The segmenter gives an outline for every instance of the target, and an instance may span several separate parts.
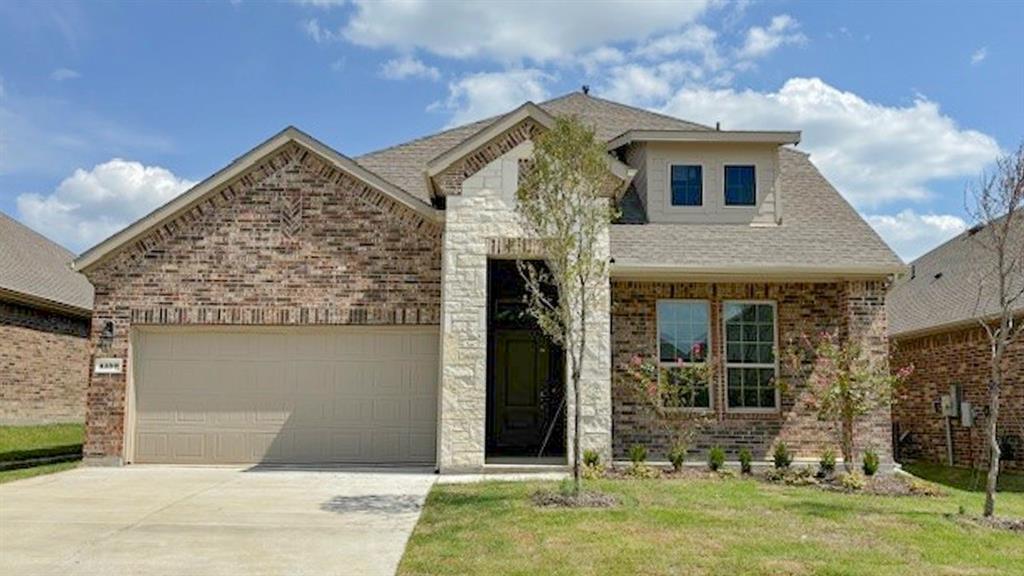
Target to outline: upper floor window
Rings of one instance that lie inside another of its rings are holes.
[[[730,206],[754,206],[756,202],[756,186],[755,167],[751,165],[725,166],[724,180],[725,184],[725,205]]]
[[[710,335],[710,315],[708,302],[697,300],[662,300],[657,302],[657,327],[659,335],[659,353],[660,377],[671,379],[673,385],[669,387],[676,397],[662,399],[666,406],[681,408],[711,408],[711,398],[709,382],[694,380],[685,368],[686,366],[701,365],[707,361],[708,347]]]
[[[702,165],[671,165],[671,205],[676,206],[702,206],[702,186],[703,182]]]

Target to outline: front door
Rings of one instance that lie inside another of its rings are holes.
[[[543,395],[549,387],[550,361],[551,350],[542,334],[530,330],[499,331],[495,336],[495,360],[493,417],[494,448],[505,453],[537,452],[540,448],[547,431]]]

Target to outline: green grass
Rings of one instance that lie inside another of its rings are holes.
[[[963,491],[976,492],[984,492],[986,482],[987,470],[977,470],[953,467],[929,463],[915,463],[903,465],[905,470],[921,478]],[[997,486],[997,492],[1024,493],[1024,474],[1017,474],[1001,472]]]
[[[79,461],[70,461],[43,465],[26,468],[3,471],[0,471],[0,484],[33,477],[60,472],[72,469],[79,465]]]
[[[589,487],[618,495],[624,504],[611,510],[539,509],[531,504],[530,495],[539,488],[556,489],[556,483],[490,483],[434,486],[398,571],[403,575],[432,574],[602,574],[723,574],[917,575],[966,574],[1024,574],[1024,536],[971,525],[950,518],[962,505],[971,513],[981,513],[983,494],[952,488],[942,497],[891,497],[830,493],[815,488],[766,485],[750,479],[713,480],[595,481]],[[1000,495],[996,509],[1000,515],[1024,517],[1024,494],[1010,492]]]
[[[31,426],[0,426],[0,462],[26,459],[74,453],[80,453],[84,436],[84,426],[80,424],[50,424]]]

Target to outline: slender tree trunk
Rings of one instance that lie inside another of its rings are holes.
[[[581,377],[582,368],[586,352],[586,330],[585,325],[587,316],[585,306],[581,306],[578,349],[577,353],[578,357],[573,360],[573,372],[572,377],[574,389],[575,405],[574,415],[573,462],[573,470],[574,490],[577,495],[580,493],[582,481],[581,474],[581,438],[582,434],[581,423],[582,402]],[[585,298],[581,298],[581,302],[585,302]]]
[[[853,453],[854,437],[854,424],[852,416],[848,415],[844,415],[841,425],[841,447],[843,459],[843,466],[847,473],[853,472],[853,463],[854,457]]]
[[[989,405],[988,436],[990,451],[990,461],[986,484],[986,493],[983,514],[986,518],[994,515],[995,496],[999,471],[1001,452],[998,440],[997,428],[1000,404],[1001,370],[1003,346],[1001,342],[994,343],[991,371],[991,376],[989,384]],[[1000,336],[1005,335],[1005,330]]]

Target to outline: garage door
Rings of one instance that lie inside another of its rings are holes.
[[[437,366],[439,349],[437,327],[337,328],[258,328],[223,330],[138,329],[133,337],[135,407],[134,461],[151,463],[434,463],[435,457]]]

